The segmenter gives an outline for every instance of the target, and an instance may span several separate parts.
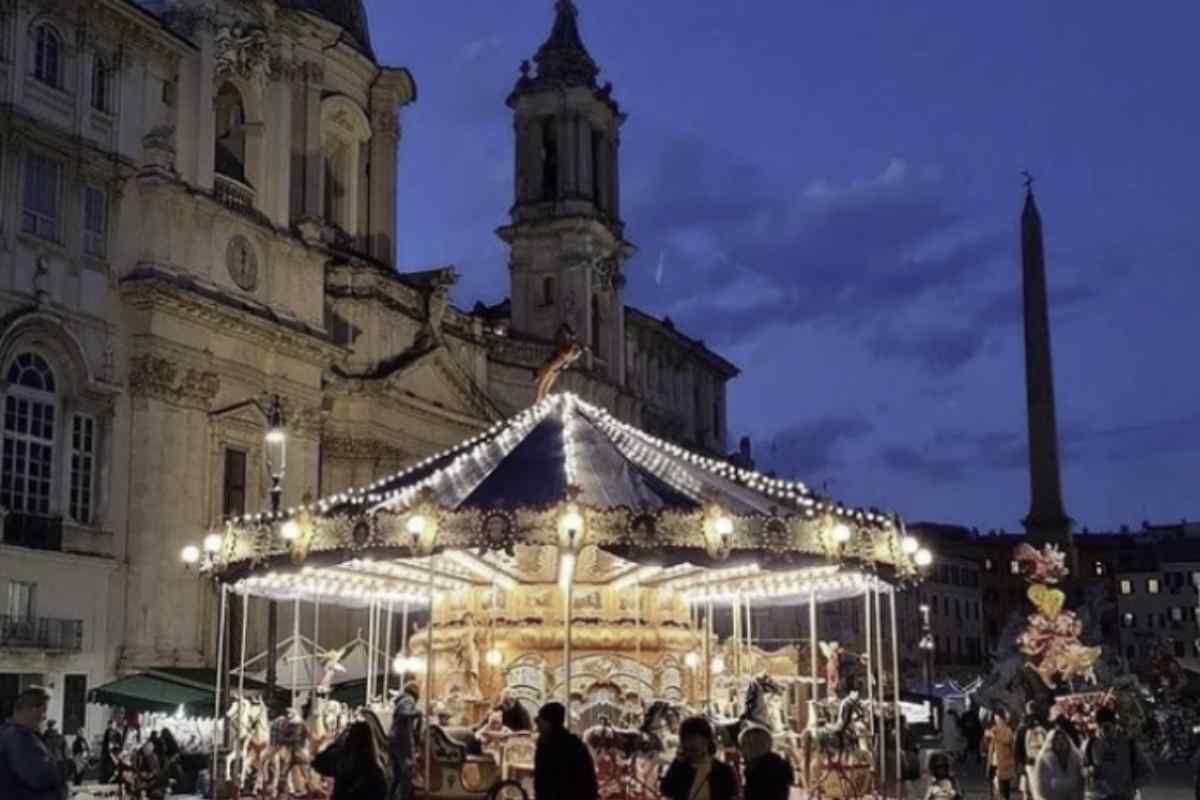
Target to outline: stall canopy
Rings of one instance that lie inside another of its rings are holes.
[[[149,712],[174,713],[182,706],[188,716],[209,717],[213,715],[216,672],[210,669],[162,668],[129,675],[92,689],[88,696],[89,702],[144,713]],[[247,686],[260,691],[265,684],[247,679]]]

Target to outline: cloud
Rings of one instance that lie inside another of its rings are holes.
[[[865,436],[873,431],[873,427],[867,420],[857,417],[828,417],[806,421],[782,430],[766,441],[758,444],[755,455],[759,467],[764,470],[772,470],[782,475],[802,478],[826,472],[838,465],[838,449],[843,445]]]
[[[881,324],[868,341],[868,348],[873,355],[882,358],[911,360],[916,362],[932,375],[944,375],[954,372],[972,359],[983,348],[986,332],[980,327],[939,327],[914,330],[899,330],[895,325]]]
[[[947,456],[931,456],[911,447],[901,446],[889,446],[882,449],[881,457],[885,466],[896,471],[913,474],[924,480],[948,482],[961,480],[967,474],[968,460]]]

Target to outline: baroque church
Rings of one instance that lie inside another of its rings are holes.
[[[4,400],[0,501],[0,708],[30,682],[55,688],[52,716],[67,730],[100,725],[100,710],[85,703],[88,688],[139,668],[213,664],[215,593],[180,562],[179,551],[235,515],[266,508],[271,480],[262,446],[271,402],[279,397],[287,435],[283,506],[365,484],[472,435],[533,403],[536,373],[566,336],[585,346],[584,354],[558,383],[632,423],[704,453],[725,455],[727,384],[737,367],[671,325],[625,303],[623,270],[632,253],[620,206],[621,107],[584,45],[572,0],[557,0],[550,35],[520,70],[507,101],[515,122],[514,203],[496,233],[509,245],[510,297],[501,304],[462,310],[449,303],[455,268],[402,271],[396,262],[397,226],[397,168],[405,109],[418,101],[417,79],[407,69],[378,63],[362,0],[1,0],[0,5],[0,387]],[[252,647],[264,646],[264,608],[249,609]]]

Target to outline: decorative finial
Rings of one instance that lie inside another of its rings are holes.
[[[1031,192],[1034,181],[1034,176],[1030,172],[1026,171],[1022,171],[1021,174],[1024,178],[1024,187],[1026,188],[1027,192]]]

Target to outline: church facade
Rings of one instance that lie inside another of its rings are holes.
[[[127,670],[212,662],[214,594],[179,562],[180,550],[232,516],[265,507],[270,483],[263,445],[270,399],[280,397],[288,438],[283,505],[370,482],[481,430],[533,402],[535,373],[565,336],[586,345],[585,355],[558,383],[649,431],[710,454],[725,454],[725,386],[738,369],[669,323],[625,304],[622,269],[633,253],[619,209],[621,108],[583,44],[573,3],[558,1],[551,32],[508,96],[516,136],[513,204],[498,233],[510,246],[511,297],[497,306],[459,309],[449,302],[455,269],[397,270],[397,168],[405,109],[418,99],[417,83],[408,70],[378,63],[361,0],[4,0],[0,8],[0,385],[5,409],[0,484],[0,704],[27,683],[53,684],[64,729],[83,722],[86,689]],[[263,642],[263,609],[251,608],[251,642]],[[350,617],[322,629],[353,635]]]

